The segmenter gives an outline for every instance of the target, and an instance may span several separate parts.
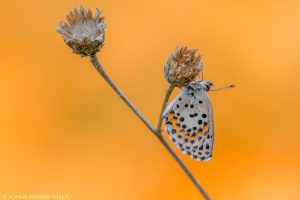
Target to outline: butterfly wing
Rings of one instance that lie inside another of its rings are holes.
[[[206,161],[210,160],[212,155],[214,135],[213,116],[212,107],[209,99],[205,91],[197,91],[193,92],[189,91],[183,91],[168,107],[165,112],[163,116],[165,120],[166,129],[171,139],[180,150],[185,154],[189,155],[190,157],[199,161]]]

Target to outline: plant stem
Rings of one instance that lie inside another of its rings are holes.
[[[152,132],[155,132],[155,129],[147,119],[137,110],[129,100],[120,90],[116,85],[109,77],[104,70],[97,58],[96,55],[92,55],[91,57],[90,55],[90,60],[98,72],[112,88],[118,95],[131,109]]]
[[[162,108],[160,114],[160,116],[157,127],[157,134],[158,138],[163,145],[176,161],[182,169],[190,179],[200,193],[203,195],[204,199],[209,200],[210,200],[210,198],[204,189],[199,183],[196,178],[195,178],[191,172],[183,162],[172,149],[166,141],[161,133],[161,129],[162,121],[163,120],[162,115],[166,107],[169,100],[169,98],[173,91],[175,87],[173,85],[169,85],[169,86],[166,92],[165,97]]]
[[[153,125],[141,114],[129,100],[120,90],[116,85],[110,78],[106,73],[97,58],[95,54],[89,57],[91,62],[92,63],[98,72],[112,88],[118,95],[130,108],[137,116],[150,130],[160,141],[167,150],[172,156],[186,174],[190,179],[197,189],[203,196],[205,200],[211,200],[205,191],[193,175],[178,156],[176,154],[168,144],[163,137],[161,133],[162,115],[165,109],[171,94],[174,89],[174,86],[170,85],[166,92],[166,95],[163,104],[162,109],[160,113],[160,117],[158,122],[157,129],[155,129]]]
[[[166,90],[165,97],[161,110],[159,117],[157,128],[158,129],[156,129],[158,133],[161,133],[161,127],[163,119],[162,115],[166,108],[168,103],[168,101],[175,87],[174,85],[169,85],[168,89]]]
[[[204,189],[197,180],[191,172],[183,162],[176,154],[168,144],[161,134],[160,136],[158,136],[161,142],[167,150],[172,156],[174,158],[181,168],[189,178],[195,186],[197,189],[203,196],[205,200],[210,200],[210,198]]]

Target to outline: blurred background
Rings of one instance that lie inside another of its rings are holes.
[[[205,78],[214,82],[217,87],[232,83],[236,84],[237,88],[210,93],[215,115],[215,145],[213,159],[208,163],[197,162],[176,151],[192,171],[213,199],[239,199],[243,200],[264,199],[300,199],[300,128],[299,124],[300,104],[300,86],[299,82],[300,68],[300,2],[295,0],[275,1],[268,0],[222,1],[180,0],[151,1],[135,0],[47,1],[23,0],[7,1],[1,0],[0,38],[0,194],[30,194],[34,193],[69,194],[71,200],[94,199],[109,200],[126,199],[130,200],[175,199],[201,199],[200,195],[183,172],[160,143],[124,104],[98,74],[87,59],[71,53],[71,49],[65,45],[60,35],[55,32],[57,25],[73,7],[82,5],[90,9],[101,8],[107,25],[105,46],[98,55],[107,72],[137,107],[152,123],[156,123],[167,84],[163,76],[163,67],[169,55],[177,45],[186,45],[199,49],[203,57]],[[180,91],[176,90],[173,97]]]

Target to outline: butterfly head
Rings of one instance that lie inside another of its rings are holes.
[[[201,80],[202,81],[197,81],[193,82],[185,88],[188,90],[195,91],[209,91],[211,87],[212,85],[213,87],[213,83],[211,81]]]

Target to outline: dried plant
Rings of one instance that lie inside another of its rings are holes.
[[[119,96],[136,115],[149,129],[158,139],[179,165],[205,199],[210,199],[210,198],[204,189],[199,183],[191,172],[183,162],[176,154],[163,137],[161,128],[163,119],[162,115],[167,105],[169,98],[175,87],[181,87],[189,85],[196,77],[202,69],[201,56],[196,54],[198,50],[185,47],[177,47],[175,51],[170,56],[165,66],[165,78],[170,84],[166,92],[161,111],[159,115],[159,119],[156,127],[154,127],[128,99],[111,79],[104,70],[97,57],[96,54],[104,44],[104,33],[105,25],[98,8],[94,17],[93,16],[91,10],[87,10],[82,7],[79,9],[73,9],[67,17],[67,22],[61,22],[56,31],[61,34],[66,44],[73,49],[73,52],[82,56],[90,56],[90,61],[98,72]]]
[[[197,50],[198,49],[194,49],[186,47],[180,47],[178,46],[174,52],[172,52],[165,66],[164,71],[166,80],[172,85],[174,85],[178,87],[181,87],[189,85],[196,77],[199,73],[202,68],[201,57],[201,55],[196,56]]]
[[[104,45],[105,28],[104,19],[101,15],[100,10],[96,9],[95,17],[93,17],[91,10],[86,11],[82,6],[79,10],[75,7],[66,17],[68,22],[61,22],[57,28],[57,32],[63,36],[65,42],[69,47],[73,49],[73,52],[82,56],[88,56],[95,55],[100,49]]]

